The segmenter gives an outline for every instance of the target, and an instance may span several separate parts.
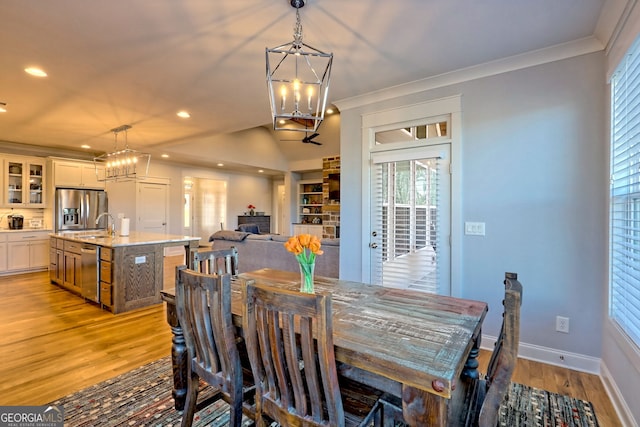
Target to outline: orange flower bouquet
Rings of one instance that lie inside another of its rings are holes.
[[[314,276],[315,260],[317,255],[322,255],[321,244],[320,240],[317,236],[313,236],[308,234],[301,234],[289,238],[284,244],[285,248],[290,252],[294,254],[298,261],[300,267],[301,277],[301,285],[300,292],[313,293],[314,291],[313,274]]]

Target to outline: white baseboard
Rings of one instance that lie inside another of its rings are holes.
[[[613,380],[609,371],[603,362],[601,365],[601,372],[600,377],[603,383],[605,389],[623,426],[634,427],[638,427],[638,425],[635,421],[630,409],[616,384]]]
[[[520,342],[519,346],[518,357],[539,362],[562,367],[592,374],[600,375],[601,359],[570,352]],[[497,337],[482,335],[481,348],[492,352]]]

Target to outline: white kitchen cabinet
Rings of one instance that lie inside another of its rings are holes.
[[[49,263],[49,247],[48,240],[38,240],[30,243],[30,250],[29,254],[30,258],[30,268],[34,269],[35,268],[47,268]]]
[[[8,156],[4,158],[3,177],[3,205],[7,207],[17,207],[40,208],[45,207],[45,192],[43,191],[45,187],[45,159],[20,156]]]
[[[0,273],[6,272],[7,270],[7,243],[6,234],[4,233],[0,233]]]
[[[294,235],[307,234],[314,235],[321,239],[323,236],[323,225],[303,224],[293,224],[293,231]]]
[[[18,241],[16,242],[8,242],[8,271],[25,270],[30,270],[30,243],[27,241]]]
[[[7,245],[7,271],[34,270],[46,269],[49,265],[49,235],[50,231],[26,231],[22,232],[14,232],[6,233]]]
[[[54,187],[83,188],[88,188],[105,189],[105,182],[97,180],[99,175],[104,180],[104,166],[98,166],[96,174],[96,165],[92,162],[72,161],[52,160],[53,176]]]

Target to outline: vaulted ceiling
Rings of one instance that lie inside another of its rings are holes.
[[[6,103],[6,113],[0,113],[0,140],[78,150],[86,143],[93,154],[111,150],[115,144],[111,129],[124,124],[132,125],[128,138],[130,145],[157,155],[190,142],[205,141],[210,137],[269,124],[270,114],[265,79],[265,48],[291,41],[296,13],[287,0],[129,0],[125,1],[25,0],[0,2],[0,102]],[[398,85],[553,46],[594,38],[604,46],[611,31],[603,20],[604,0],[541,0],[529,1],[493,0],[308,0],[300,11],[306,43],[335,55],[328,103]],[[339,153],[335,138],[325,139],[320,131],[323,147],[291,140],[278,142],[285,155],[292,159],[312,158],[321,153]],[[36,78],[24,73],[25,67],[36,65],[47,71],[47,78]],[[198,153],[202,161],[217,162],[213,142],[210,150]],[[285,133],[274,133],[276,140],[300,139],[305,135]],[[191,118],[181,119],[175,114],[182,109],[191,112]]]

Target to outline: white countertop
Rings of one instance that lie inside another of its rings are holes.
[[[135,245],[173,243],[184,243],[192,241],[199,241],[201,237],[195,237],[191,236],[133,231],[127,236],[119,236],[116,231],[115,238],[106,233],[102,230],[93,230],[91,231],[81,231],[52,233],[51,236],[86,243],[91,243],[102,246],[109,247],[115,247]]]
[[[30,228],[26,227],[21,229],[12,229],[1,227],[0,228],[0,233],[7,233],[24,232],[43,231],[48,232],[52,232],[52,228],[43,228],[45,227],[37,228]]]

